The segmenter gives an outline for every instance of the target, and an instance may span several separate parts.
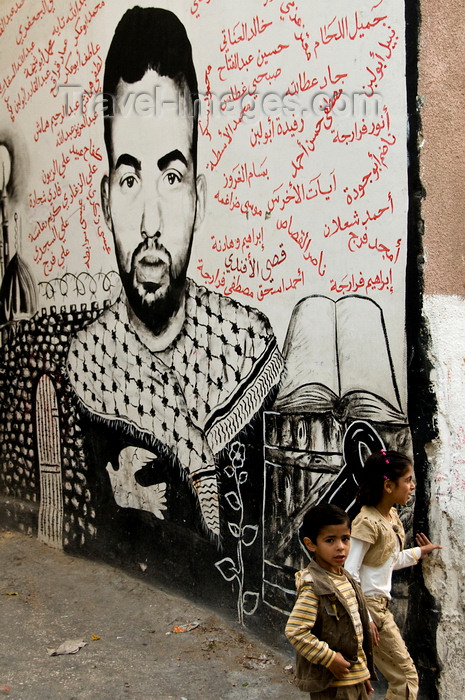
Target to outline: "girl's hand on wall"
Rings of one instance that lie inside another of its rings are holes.
[[[424,533],[417,533],[416,538],[417,543],[420,547],[421,551],[421,558],[422,558],[436,549],[442,549],[442,545],[433,544]]]

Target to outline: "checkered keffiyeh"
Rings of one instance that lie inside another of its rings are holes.
[[[197,495],[205,525],[215,535],[219,535],[218,485],[214,455],[221,451],[256,414],[272,387],[278,383],[283,367],[283,361],[267,319],[259,312],[197,285],[188,279],[186,299],[186,318],[182,331],[167,349],[158,353],[151,352],[141,341],[129,322],[125,299],[123,295],[93,323],[78,333],[71,343],[68,359],[68,371],[72,386],[86,410],[104,421],[116,421],[145,434],[154,445],[161,444],[177,457]]]

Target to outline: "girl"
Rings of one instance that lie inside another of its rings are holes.
[[[391,596],[392,571],[416,564],[424,555],[442,547],[434,544],[422,533],[416,535],[417,547],[403,550],[405,532],[394,505],[406,505],[415,489],[412,464],[409,458],[397,452],[382,450],[369,456],[365,464],[357,499],[363,507],[352,523],[352,544],[345,567],[361,585],[372,621],[375,664],[388,682],[387,700],[416,700],[418,691],[418,677],[415,667],[388,606]]]

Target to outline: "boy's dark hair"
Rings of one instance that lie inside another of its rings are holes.
[[[384,488],[384,484],[388,478],[391,482],[397,482],[408,470],[412,463],[410,458],[403,454],[395,451],[387,450],[381,450],[371,454],[366,461],[363,468],[357,499],[360,505],[376,506],[382,499]]]
[[[192,56],[192,49],[184,26],[175,14],[168,10],[152,7],[142,8],[137,6],[126,11],[117,26],[106,57],[103,84],[103,92],[105,97],[104,116],[104,138],[109,159],[111,159],[111,120],[117,87],[120,80],[130,84],[140,81],[148,70],[154,70],[161,76],[165,76],[172,79],[180,90],[186,85],[191,97],[194,117],[192,121],[193,131],[192,157],[196,168],[197,126],[196,110],[198,105],[198,84]]]
[[[321,503],[307,511],[303,519],[299,532],[299,536],[302,543],[304,537],[308,537],[315,545],[318,536],[323,528],[332,525],[346,524],[350,527],[350,518],[347,512],[335,505],[327,503]]]

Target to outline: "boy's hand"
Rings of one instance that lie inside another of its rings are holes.
[[[351,664],[343,657],[341,653],[337,652],[332,662],[329,666],[329,668],[333,674],[337,679],[343,679],[346,674],[347,674]]]
[[[378,629],[373,621],[371,621],[370,624],[372,635],[372,637],[373,645],[378,646],[379,644],[379,633]]]
[[[420,547],[421,551],[421,558],[422,558],[433,551],[437,549],[442,549],[442,546],[434,544],[428,539],[424,533],[417,533],[416,538],[417,543]]]
[[[365,681],[365,689],[368,695],[371,695],[374,691],[374,689],[369,680]]]

